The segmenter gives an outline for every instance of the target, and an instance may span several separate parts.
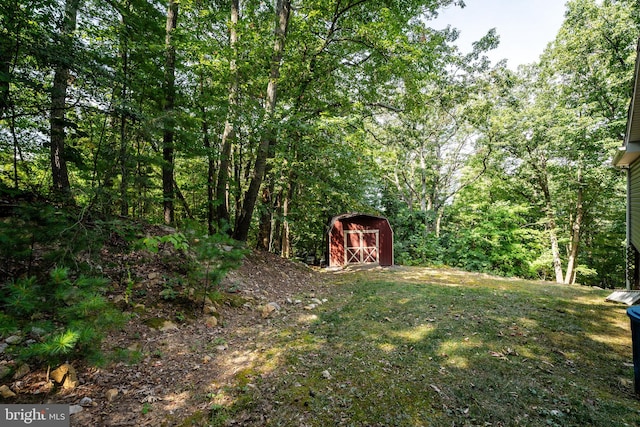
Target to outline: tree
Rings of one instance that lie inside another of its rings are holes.
[[[165,119],[163,135],[163,153],[162,176],[164,221],[166,225],[174,224],[174,136],[175,120],[174,116],[175,94],[175,72],[176,50],[173,37],[177,24],[179,5],[175,0],[169,0],[167,9],[165,47],[166,51],[165,55],[164,88],[165,93],[164,106]]]
[[[220,225],[229,226],[230,219],[228,197],[228,188],[231,151],[235,136],[234,122],[236,121],[237,113],[239,83],[237,59],[238,53],[238,23],[240,11],[239,0],[231,0],[231,16],[229,30],[229,42],[231,53],[231,58],[229,62],[230,82],[229,88],[228,101],[229,106],[222,136],[221,145],[220,164],[216,188],[217,212],[217,218]]]
[[[54,79],[51,94],[50,132],[51,160],[51,167],[54,192],[67,196],[70,192],[70,187],[65,150],[65,125],[66,98],[69,76],[70,78],[69,68],[73,62],[72,55],[74,50],[73,37],[76,27],[77,15],[81,0],[66,0],[63,17],[60,29],[60,39],[61,47],[60,51],[70,56],[60,55],[61,61],[55,65]]]
[[[425,73],[418,70],[409,70],[402,85],[401,100],[395,102],[403,107],[387,113],[373,125],[373,132],[379,132],[378,139],[382,142],[381,161],[385,163],[387,183],[395,189],[409,211],[418,210],[425,223],[424,233],[434,232],[437,239],[440,234],[445,207],[461,189],[476,180],[483,170],[478,170],[475,176],[463,176],[461,172],[472,154],[478,152],[489,153],[477,143],[483,137],[491,109],[491,102],[487,100],[489,84],[487,77],[489,71],[484,52],[496,46],[497,38],[493,30],[475,44],[474,50],[469,54],[463,55],[453,49],[443,58],[441,68]]]
[[[586,0],[576,0],[568,3],[566,19],[553,44],[541,59],[542,68],[541,79],[562,82],[549,90],[556,94],[557,105],[554,109],[556,117],[564,114],[565,120],[556,120],[556,137],[565,147],[557,156],[565,162],[566,170],[560,170],[567,186],[558,188],[558,202],[569,206],[562,210],[572,213],[565,223],[568,236],[566,273],[561,281],[565,283],[574,283],[585,217],[593,215],[589,212],[595,205],[592,200],[601,196],[603,188],[607,188],[606,194],[616,195],[616,175],[605,172],[610,154],[623,134],[626,120],[626,106],[630,97],[630,85],[635,53],[636,37],[631,29],[635,27],[637,32],[639,22],[633,20],[633,8],[638,5],[630,2],[605,2],[601,4]]]
[[[291,9],[290,0],[277,0],[276,7],[276,24],[274,30],[274,44],[270,64],[269,80],[266,93],[265,106],[265,116],[264,121],[266,128],[258,148],[249,186],[245,193],[234,231],[234,238],[240,241],[246,241],[249,233],[253,213],[265,172],[270,147],[274,145],[276,136],[273,121],[277,100],[277,90],[282,58],[284,53],[285,44]]]

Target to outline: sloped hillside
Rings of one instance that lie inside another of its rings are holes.
[[[176,287],[186,261],[185,256],[166,247],[162,256],[154,256],[144,251],[121,251],[122,244],[116,236],[103,250],[99,267],[111,281],[108,298],[124,311],[128,319],[122,328],[109,334],[101,344],[105,360],[97,367],[83,362],[69,361],[72,372],[66,376],[78,381],[67,388],[52,380],[51,373],[34,367],[17,375],[13,361],[7,356],[1,363],[12,370],[12,375],[0,381],[8,391],[5,403],[32,402],[64,403],[72,406],[71,424],[81,426],[154,426],[179,424],[184,419],[205,418],[212,396],[232,384],[238,373],[252,365],[262,350],[256,339],[262,329],[274,322],[286,322],[293,313],[309,310],[324,292],[317,273],[305,265],[286,260],[272,254],[251,252],[245,256],[241,266],[228,274],[212,297],[202,301],[189,297],[189,290]]]

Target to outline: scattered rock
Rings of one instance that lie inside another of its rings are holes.
[[[39,338],[40,337],[44,336],[46,333],[46,331],[42,328],[35,326],[34,325],[31,329],[31,334],[34,336]]]
[[[108,402],[112,402],[117,396],[119,393],[118,389],[113,388],[108,390],[107,390],[105,394],[105,397]]]
[[[321,375],[322,375],[323,378],[327,379],[331,379],[332,377],[329,371],[328,370],[324,370]]]
[[[213,315],[218,314],[218,312],[217,308],[213,305],[205,305],[204,310],[203,309],[204,314],[208,314]]]
[[[223,344],[221,345],[219,345],[215,347],[218,352],[224,351],[227,350],[228,346]]]
[[[141,343],[137,342],[132,344],[127,347],[127,350],[131,352],[138,352],[142,350],[142,346]]]
[[[80,406],[85,407],[89,407],[93,405],[93,400],[89,397],[84,397],[80,400],[79,404]]]
[[[70,405],[69,408],[69,414],[72,415],[79,413],[83,411],[83,407],[79,405]]]
[[[0,387],[0,396],[5,399],[15,397],[16,395],[7,385],[3,385],[1,386]]]
[[[205,320],[205,325],[208,327],[216,327],[218,324],[218,319],[214,316],[208,316]]]
[[[69,372],[69,374],[62,385],[63,389],[73,389],[79,385],[79,381],[75,370],[72,366]]]
[[[63,364],[56,369],[50,373],[50,378],[55,382],[61,384],[64,380],[64,379],[68,372],[70,364]]]
[[[21,337],[17,335],[12,335],[5,339],[5,343],[6,343],[10,345],[14,345],[18,344],[22,341],[22,337]]]
[[[165,320],[159,330],[164,331],[177,330],[178,328],[178,326],[169,320]]]
[[[312,310],[316,308],[318,306],[315,304],[310,304],[306,306],[303,308],[306,310]]]
[[[50,374],[51,379],[55,382],[62,385],[63,389],[74,389],[79,383],[76,371],[70,364],[66,363],[59,367]]]
[[[271,302],[267,304],[262,308],[261,314],[263,318],[267,318],[268,317],[274,312],[280,311],[281,307],[275,302]]]
[[[8,346],[8,344],[6,343],[0,343],[0,354],[3,354]]]
[[[151,328],[160,330],[167,320],[163,318],[157,317],[153,317],[144,320],[143,323]]]
[[[13,379],[19,379],[23,377],[30,372],[30,367],[26,364],[20,364],[14,372]]]
[[[207,355],[206,354],[203,358],[202,362],[203,364],[207,364],[207,363],[211,362],[212,358],[211,356]]]
[[[564,413],[562,411],[555,409],[554,409],[550,411],[551,415],[555,416],[556,417],[560,417],[564,416]]]
[[[633,387],[634,381],[633,379],[625,378],[618,378],[618,381],[619,385],[625,388],[629,388]]]
[[[322,305],[323,302],[319,299],[317,298],[313,298],[312,297],[311,302],[317,305]]]
[[[161,275],[157,272],[149,272],[147,278],[150,280],[154,280],[159,278],[160,276]]]
[[[138,303],[134,305],[133,310],[136,313],[142,314],[143,313],[146,311],[146,307],[145,305],[141,303]]]

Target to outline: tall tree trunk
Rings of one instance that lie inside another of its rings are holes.
[[[275,134],[272,121],[277,101],[277,88],[284,48],[291,7],[290,0],[277,0],[277,6],[276,10],[278,18],[274,31],[275,39],[270,69],[270,74],[266,97],[265,118],[266,133],[259,145],[251,180],[249,187],[245,194],[241,210],[238,215],[236,226],[234,232],[234,238],[240,241],[247,241],[254,209],[265,172],[270,147],[275,144]]]
[[[128,216],[129,209],[128,190],[129,171],[128,162],[128,145],[127,130],[128,118],[125,109],[121,108],[119,120],[119,136],[120,142],[119,155],[119,162],[121,179],[119,188],[120,192],[120,215],[124,216]],[[122,70],[122,86],[120,92],[120,104],[129,104],[128,94],[129,90],[129,51],[128,47],[129,39],[129,31],[127,19],[131,6],[130,0],[128,0],[121,15],[120,44],[120,55]],[[111,176],[105,181],[110,182]]]
[[[227,193],[228,191],[228,184],[232,143],[235,138],[235,134],[234,121],[236,120],[238,96],[237,44],[238,40],[238,36],[237,29],[239,17],[239,0],[232,0],[231,7],[230,44],[232,55],[229,67],[230,68],[231,80],[228,97],[228,111],[221,142],[222,148],[220,158],[220,164],[216,189],[216,198],[218,203],[217,210],[218,221],[222,226],[222,223],[229,224],[230,219]]]
[[[240,139],[232,151],[233,153],[232,161],[233,167],[234,187],[232,191],[226,195],[230,199],[226,201],[230,206],[231,200],[231,194],[233,194],[233,200],[235,216],[235,220],[229,224],[231,229],[231,224],[236,222],[238,214],[242,208],[242,199],[241,182],[243,182],[243,176],[245,176],[244,182],[249,177],[248,169],[249,165],[247,165],[246,171],[244,167],[244,152],[243,141]],[[232,234],[233,229],[229,232]]]
[[[290,225],[288,217],[291,203],[294,193],[294,172],[290,170],[289,178],[287,184],[287,188],[284,194],[284,199],[282,203],[282,215],[281,238],[281,256],[287,259],[291,257],[291,248]]]
[[[10,131],[12,136],[13,144],[13,174],[14,188],[17,189],[19,188],[18,163],[18,159],[24,162],[24,157],[21,150],[16,132],[16,117],[15,106],[12,102],[10,106],[11,112],[11,117],[9,121],[10,125]]]
[[[209,135],[209,127],[206,115],[206,110],[204,106],[201,106],[203,143],[207,154],[208,163],[207,168],[207,226],[208,234],[211,235],[215,232],[214,222],[215,218],[214,188],[215,180],[215,160],[211,149],[213,149]],[[203,82],[201,78],[201,89],[200,87],[201,95],[203,92]]]
[[[16,15],[18,12],[19,8],[10,6],[3,8],[3,14],[0,14],[0,28],[4,28],[6,36],[0,37],[0,120],[8,113],[11,108],[10,94],[10,83],[12,79],[11,72],[12,65],[18,55],[21,26]]]
[[[549,235],[552,253],[553,266],[556,280],[557,283],[563,283],[563,276],[557,234],[557,227],[555,222],[555,218],[552,212],[548,211],[547,214],[547,224]]]
[[[4,118],[5,112],[9,110],[10,88],[10,76],[12,57],[12,52],[10,40],[6,39],[0,40],[0,119]]]
[[[70,186],[65,154],[65,120],[66,98],[70,73],[69,64],[73,61],[68,57],[60,60],[55,68],[54,79],[51,94],[50,130],[50,156],[53,186],[53,192],[66,196],[70,196]],[[67,0],[65,4],[65,10],[60,32],[63,51],[68,55],[73,56],[73,36],[76,30],[77,14],[80,4],[80,0]]]
[[[420,208],[421,212],[426,213],[427,211],[432,209],[431,201],[429,197],[428,197],[426,169],[426,162],[424,154],[424,150],[420,150],[419,157],[420,155]],[[429,199],[429,205],[427,205],[427,199]]]
[[[535,174],[537,183],[543,195],[545,205],[544,209],[547,219],[546,227],[548,232],[552,254],[552,263],[554,271],[556,283],[564,283],[557,233],[557,228],[549,186],[547,166],[547,160],[545,156],[537,154],[532,147],[527,146],[526,148],[532,159],[537,159],[529,163]]]
[[[163,137],[163,161],[162,168],[163,202],[163,214],[165,224],[169,225],[174,223],[174,200],[175,196],[174,179],[174,136],[175,120],[174,116],[175,96],[175,71],[176,51],[173,39],[173,34],[177,26],[178,10],[178,4],[176,0],[169,0],[167,11],[165,47],[165,69],[164,76],[165,80],[164,97],[164,109],[165,119]]]
[[[580,239],[580,231],[584,214],[583,201],[582,174],[582,169],[578,168],[578,184],[576,208],[576,216],[572,225],[570,249],[566,273],[564,281],[565,284],[571,284],[575,279],[575,267],[578,254]]]
[[[437,238],[439,238],[441,233],[442,221],[444,214],[444,206],[440,206],[436,211],[435,232],[436,239]]]
[[[256,244],[256,249],[265,251],[269,251],[271,248],[272,224],[273,212],[273,198],[274,186],[273,182],[269,182],[267,186],[263,186],[261,197],[261,206],[262,208],[260,214],[258,230],[258,236]],[[265,176],[269,174],[265,172]]]
[[[205,98],[205,79],[204,68],[201,68],[199,75],[199,96],[198,101],[201,117],[201,129],[204,146],[207,158],[207,199],[206,203],[207,221],[207,231],[209,235],[213,235],[216,231],[215,222],[215,215],[216,207],[215,203],[216,169],[216,158],[209,131],[210,127],[207,108]],[[204,33],[203,29],[198,24],[197,31],[200,35]],[[200,24],[200,19],[197,23]]]
[[[551,195],[549,189],[546,174],[545,176],[539,176],[541,188],[545,199],[545,208],[547,219],[547,228],[551,245],[553,269],[554,269],[555,277],[557,283],[563,283],[563,274],[558,241],[557,232],[557,228],[551,200]]]
[[[185,197],[182,193],[176,181],[174,179],[173,185],[175,194],[177,198],[181,203],[185,211],[185,213],[190,220],[194,220],[194,218],[193,214]]]

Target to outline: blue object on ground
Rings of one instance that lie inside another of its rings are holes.
[[[627,309],[627,314],[629,317],[631,322],[632,344],[632,350],[634,366],[634,388],[636,394],[640,394],[640,306],[632,306]]]

